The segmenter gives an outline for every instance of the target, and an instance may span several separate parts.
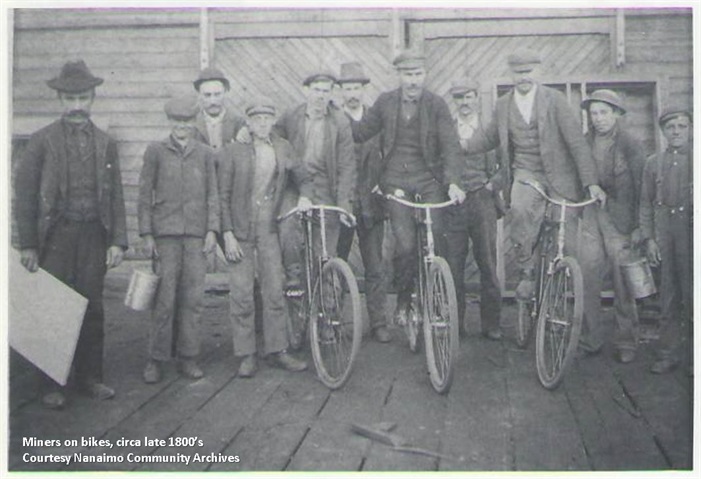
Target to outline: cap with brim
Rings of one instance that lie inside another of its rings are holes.
[[[608,104],[617,109],[623,114],[627,113],[625,108],[624,108],[622,99],[617,93],[611,90],[602,89],[594,91],[588,98],[581,102],[580,107],[583,109],[588,111],[591,103],[598,102],[602,102]]]
[[[342,64],[340,70],[340,75],[338,79],[338,84],[351,83],[359,83],[364,85],[370,82],[370,79],[365,75],[363,67],[359,62],[351,62]]]
[[[165,104],[164,111],[168,117],[175,120],[186,121],[195,118],[199,110],[197,99],[197,97],[189,96],[184,96],[172,98]]]
[[[86,91],[102,84],[104,80],[101,78],[93,76],[83,60],[79,60],[74,62],[67,62],[62,68],[59,76],[47,81],[47,85],[51,88],[58,91],[70,93],[76,93]]]
[[[406,50],[397,55],[393,61],[395,68],[399,70],[404,70],[422,68],[425,66],[425,56],[419,52],[408,50]]]
[[[246,115],[250,117],[256,115],[261,114],[276,115],[276,108],[274,102],[270,98],[266,97],[257,97],[250,100],[246,106],[245,111]]]
[[[541,63],[540,56],[537,51],[530,49],[521,49],[508,56],[508,64],[511,70],[515,72],[528,72],[533,70],[537,65]]]
[[[195,90],[199,91],[200,85],[205,82],[210,81],[220,81],[224,86],[226,90],[229,90],[230,84],[228,80],[222,71],[214,67],[207,67],[201,71],[197,79],[193,83]]]
[[[471,91],[478,92],[480,88],[480,84],[474,79],[470,77],[464,77],[453,81],[449,92],[453,96],[463,96]]]
[[[691,111],[683,107],[672,107],[664,110],[662,114],[660,115],[658,124],[662,128],[666,122],[677,117],[682,116],[686,116],[693,124],[693,117]]]
[[[331,73],[327,72],[318,72],[308,76],[303,82],[303,86],[308,86],[312,83],[320,81],[329,81],[333,83],[337,82],[336,76]]]

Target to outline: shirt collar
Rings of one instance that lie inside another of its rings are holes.
[[[686,145],[678,148],[674,148],[670,146],[668,146],[666,151],[670,153],[683,154],[689,153],[691,150],[691,144],[690,142]]]
[[[253,142],[254,146],[264,144],[262,145],[267,145],[272,146],[272,141],[269,135],[266,139],[263,139],[259,138],[252,135],[253,137]]]
[[[205,110],[202,110],[204,119],[206,123],[215,124],[223,122],[223,120],[227,112],[228,111],[224,108],[223,107],[221,112],[218,116],[214,117],[209,115]]]
[[[422,89],[421,93],[415,98],[408,98],[405,93],[403,88],[401,91],[401,99],[403,103],[409,103],[418,104],[419,101],[423,95],[424,90]]]
[[[514,91],[514,97],[517,102],[532,103],[534,100],[536,92],[538,88],[538,84],[534,83],[530,91],[526,94],[522,94],[515,90]]]

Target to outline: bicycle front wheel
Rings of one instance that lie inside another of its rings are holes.
[[[340,258],[333,258],[325,263],[316,282],[310,306],[310,338],[312,354],[318,376],[325,385],[332,389],[341,388],[348,378],[361,343],[362,328],[360,306],[360,296],[355,278],[348,264]]]
[[[546,389],[555,389],[561,381],[570,362],[576,351],[581,331],[583,314],[583,282],[581,270],[575,259],[570,257],[565,257],[555,265],[553,274],[546,279],[537,325],[536,340],[536,361],[538,376],[541,383]]]
[[[435,257],[429,268],[426,301],[423,320],[425,347],[430,379],[433,387],[437,392],[443,394],[448,392],[452,383],[454,369],[457,358],[459,343],[459,331],[456,294],[453,279],[447,262],[442,257]]]
[[[518,314],[516,328],[516,343],[519,348],[524,349],[528,346],[532,328],[533,321],[533,317],[534,300],[518,300]]]

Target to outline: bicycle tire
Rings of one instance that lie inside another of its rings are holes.
[[[355,278],[348,264],[340,258],[332,258],[323,265],[321,272],[316,281],[310,305],[310,340],[312,354],[318,377],[329,389],[338,389],[344,385],[350,374],[361,343],[362,329],[362,322],[360,306],[360,296]],[[330,293],[322,292],[322,282],[332,289]],[[326,296],[326,300],[321,296]]]
[[[448,392],[452,383],[459,346],[459,332],[457,302],[453,278],[447,262],[442,257],[435,257],[429,268],[427,287],[426,303],[424,309],[423,325],[425,348],[430,380],[433,387],[440,395]]]
[[[565,257],[556,263],[553,273],[547,278],[538,317],[536,337],[536,363],[539,380],[546,389],[555,389],[560,383],[576,351],[581,331],[583,315],[583,280],[580,267],[575,259],[571,257]]]
[[[422,335],[421,323],[418,312],[418,308],[413,299],[407,314],[406,322],[403,326],[403,329],[408,341],[409,348],[412,353],[416,353],[420,351],[421,347]]]
[[[516,345],[521,349],[526,349],[529,343],[532,330],[533,320],[532,316],[533,314],[534,300],[518,300],[518,313],[516,327],[516,337],[515,335]]]

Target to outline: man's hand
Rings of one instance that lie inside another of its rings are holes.
[[[494,187],[491,181],[489,181],[484,184],[484,187],[487,191],[492,192],[494,191]]]
[[[460,139],[459,141],[461,148],[465,151],[467,151],[468,145],[468,140],[466,139]]]
[[[244,126],[239,129],[239,130],[235,138],[235,141],[239,143],[246,144],[250,144],[252,141],[252,139],[248,126]]]
[[[239,244],[232,231],[227,231],[224,233],[225,251],[225,256],[228,261],[233,262],[239,262],[243,257],[243,252]]]
[[[38,251],[35,249],[23,249],[20,251],[21,259],[21,263],[28,271],[33,273],[38,270]]]
[[[107,251],[106,256],[106,265],[108,269],[114,268],[120,265],[123,259],[124,251],[122,247],[114,245],[111,245]]]
[[[206,254],[209,254],[214,252],[217,246],[216,235],[214,231],[208,231],[205,237],[204,246],[202,251]]]
[[[455,184],[449,184],[448,195],[450,200],[458,204],[462,204],[466,197],[465,192]]]
[[[392,195],[396,197],[401,199],[405,198],[406,194],[403,189],[396,189],[393,193]]]
[[[310,210],[312,206],[312,203],[310,199],[304,196],[300,196],[298,200],[296,208],[301,212],[306,212]]]
[[[607,195],[600,187],[599,185],[589,185],[588,190],[591,198],[597,200],[600,204],[601,208],[605,207]]]
[[[640,228],[637,228],[632,231],[630,236],[631,240],[631,245],[634,249],[638,247],[643,243],[644,239],[642,235]]]
[[[648,239],[646,243],[646,255],[649,262],[651,266],[655,267],[659,265],[662,260],[660,250],[658,245],[654,239]]]
[[[155,240],[152,235],[144,235],[143,238],[144,246],[144,250],[147,257],[154,259],[158,259],[159,257],[158,252],[156,246]]]

